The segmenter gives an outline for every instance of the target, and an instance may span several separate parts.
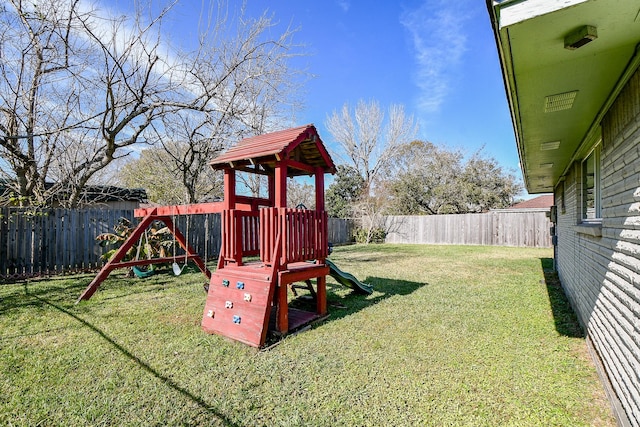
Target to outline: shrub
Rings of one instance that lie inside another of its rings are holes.
[[[387,233],[386,230],[380,227],[375,227],[371,229],[359,228],[354,231],[354,236],[357,243],[366,243],[364,244],[373,243],[384,243],[385,239]]]

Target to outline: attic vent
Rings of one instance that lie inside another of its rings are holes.
[[[554,150],[558,149],[560,145],[560,141],[548,141],[550,142],[545,142],[540,144],[540,150]]]
[[[545,99],[544,113],[554,112],[558,111],[565,110],[572,108],[574,101],[577,95],[578,91],[573,91],[547,96]]]

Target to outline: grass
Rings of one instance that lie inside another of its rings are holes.
[[[74,305],[75,300],[93,276],[74,276],[0,286],[0,425],[95,425],[360,426],[615,426],[609,406],[587,354],[585,341],[557,283],[549,272],[552,250],[463,246],[376,245],[339,247],[331,257],[339,267],[374,285],[375,293],[367,298],[327,280],[331,318],[307,331],[287,338],[272,350],[260,352],[224,338],[203,333],[199,326],[205,299],[203,275],[193,270],[175,278],[169,271],[146,279],[124,279],[116,272],[89,301]]]

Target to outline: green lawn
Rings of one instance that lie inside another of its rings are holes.
[[[305,332],[291,336],[269,351],[260,351],[201,331],[200,324],[205,297],[202,274],[192,270],[174,278],[169,272],[146,279],[122,279],[122,272],[115,272],[89,301],[73,304],[93,276],[83,275],[0,286],[0,425],[70,425],[395,426],[615,426],[607,402],[587,353],[585,341],[560,289],[546,270],[551,267],[552,250],[464,246],[370,245],[337,248],[331,258],[342,269],[375,286],[373,296],[356,295],[328,279],[329,319]]]

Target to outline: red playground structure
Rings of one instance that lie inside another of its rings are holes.
[[[274,332],[282,335],[327,315],[326,289],[326,276],[331,272],[328,263],[327,215],[324,209],[324,173],[335,173],[335,166],[313,124],[286,130],[244,139],[210,163],[213,168],[224,172],[224,202],[181,206],[169,206],[136,210],[135,216],[143,218],[137,228],[81,295],[80,299],[88,299],[113,269],[169,261],[165,259],[157,259],[122,262],[124,254],[139,238],[153,220],[163,220],[186,252],[186,257],[192,260],[210,280],[201,326],[206,332],[222,335],[255,347],[264,347],[270,325]],[[171,221],[172,215],[198,214],[221,212],[222,242],[216,272],[210,273],[202,260],[188,245],[184,237]],[[287,178],[306,175],[315,177],[315,210],[287,208]],[[268,196],[264,198],[236,194],[237,171],[267,176]],[[288,287],[296,282],[306,282],[315,297],[315,313],[288,307]],[[315,279],[315,290],[310,282]]]

